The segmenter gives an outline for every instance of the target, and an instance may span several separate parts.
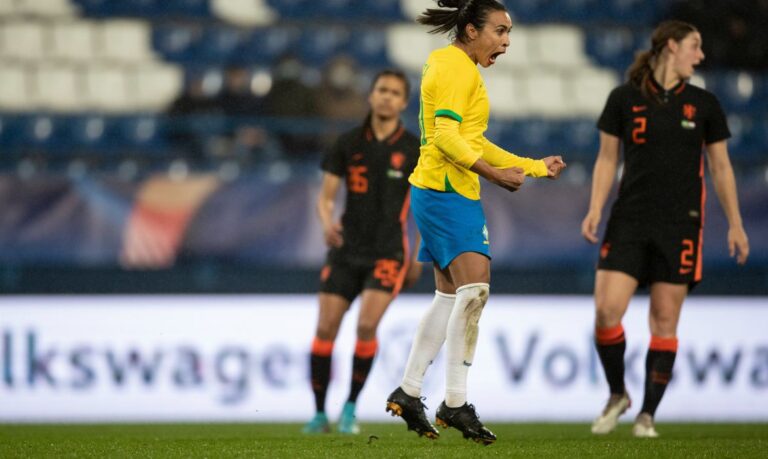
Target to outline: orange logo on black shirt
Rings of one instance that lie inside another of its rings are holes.
[[[401,169],[405,161],[405,155],[401,152],[395,152],[391,154],[390,159],[390,163],[392,167],[392,168],[397,170]]]
[[[694,105],[690,104],[684,104],[683,107],[683,116],[688,120],[693,120],[695,116],[696,112],[696,108]]]
[[[600,255],[601,259],[605,259],[608,255],[610,251],[611,245],[608,241],[602,245],[602,246],[600,250]]]

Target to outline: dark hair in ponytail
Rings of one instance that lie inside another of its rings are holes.
[[[643,95],[647,98],[651,98],[648,88],[648,84],[653,75],[653,71],[657,63],[657,60],[661,55],[667,44],[670,39],[679,42],[691,33],[697,31],[696,27],[686,22],[675,20],[661,22],[653,32],[651,38],[651,49],[637,52],[634,61],[627,70],[627,78],[629,82],[640,89]]]
[[[421,24],[435,27],[428,32],[433,34],[450,33],[458,41],[467,43],[466,26],[472,24],[479,30],[485,25],[489,11],[507,11],[506,7],[497,0],[437,0],[438,7],[447,9],[427,9],[416,20]]]

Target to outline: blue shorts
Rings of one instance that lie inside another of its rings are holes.
[[[411,186],[411,206],[416,223],[421,234],[421,243],[417,261],[437,263],[440,269],[444,269],[460,254],[466,252],[477,252],[491,258],[485,217],[480,200],[468,199],[455,192],[442,192]]]

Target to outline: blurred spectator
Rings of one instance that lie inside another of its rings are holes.
[[[703,48],[706,58],[703,64],[704,68],[724,68],[733,67],[751,70],[768,70],[768,36],[765,32],[768,21],[768,0],[741,0],[737,1],[709,0],[679,0],[674,2],[669,11],[668,17],[689,22],[695,25],[704,37]]]
[[[365,96],[358,91],[359,86],[357,80],[359,73],[356,62],[351,57],[340,55],[330,61],[324,70],[322,81],[318,97],[318,102],[323,116],[332,120],[357,120],[366,116],[369,108]]]
[[[206,77],[195,75],[188,83],[183,92],[170,106],[168,112],[171,117],[170,139],[173,143],[177,152],[190,159],[199,161],[204,159],[205,155],[206,133],[197,131],[185,117],[189,115],[209,115],[217,111],[217,106],[213,97],[216,91],[212,91],[206,88]]]
[[[281,58],[275,67],[272,88],[265,98],[265,115],[277,118],[292,118],[290,124],[298,131],[302,131],[300,123],[319,115],[316,93],[312,88],[303,83],[302,76],[306,71],[302,63],[293,55],[286,55]],[[284,125],[285,129],[280,129],[278,137],[286,153],[296,157],[302,157],[320,150],[319,136],[315,134],[309,134],[298,132],[289,132],[288,125]]]
[[[228,128],[226,135],[217,142],[212,149],[212,155],[216,157],[231,157],[243,160],[251,159],[256,156],[265,156],[271,158],[280,156],[279,150],[271,140],[268,131],[259,126],[255,126],[253,122],[254,118],[263,116],[265,112],[265,99],[254,93],[252,82],[253,76],[249,70],[240,66],[230,66],[225,70],[223,90],[215,100],[215,111],[226,115]]]

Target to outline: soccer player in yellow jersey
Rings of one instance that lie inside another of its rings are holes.
[[[466,401],[467,372],[472,363],[478,335],[478,321],[489,295],[490,261],[489,241],[480,199],[479,176],[510,191],[516,191],[523,183],[525,176],[556,178],[565,165],[559,155],[537,160],[515,156],[484,138],[489,116],[489,100],[477,64],[488,67],[509,47],[509,31],[513,24],[504,6],[496,0],[440,0],[437,5],[446,9],[427,9],[417,21],[434,27],[431,33],[451,33],[455,39],[452,44],[431,53],[423,69],[419,120],[421,132],[419,161],[410,178],[412,210],[422,238],[418,261],[433,263],[437,290],[431,307],[422,319],[410,353],[402,384],[388,397],[386,410],[405,419],[409,429],[433,439],[440,435],[427,419],[420,396],[424,373],[445,341],[447,350],[446,387],[445,401],[437,408],[436,423],[441,426],[458,428],[465,437],[484,444],[494,443],[496,436],[480,422],[473,406]]]

